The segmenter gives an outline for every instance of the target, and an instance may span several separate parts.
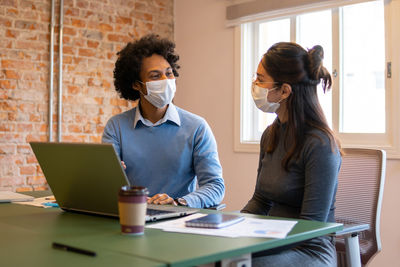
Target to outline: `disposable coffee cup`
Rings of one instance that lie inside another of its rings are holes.
[[[127,235],[143,235],[144,231],[145,220],[147,204],[147,196],[149,192],[146,187],[134,186],[123,186],[119,191],[118,202],[119,214],[121,229],[122,234]]]

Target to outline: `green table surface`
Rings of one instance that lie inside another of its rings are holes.
[[[341,224],[299,220],[287,237],[283,239],[255,238],[230,238],[166,232],[156,229],[145,229],[144,235],[135,237],[121,235],[118,219],[65,212],[58,208],[42,208],[12,204],[0,204],[0,244],[3,249],[0,250],[0,257],[2,266],[70,266],[76,265],[85,266],[191,266],[213,262],[254,252],[273,248],[301,241],[335,232],[343,229]],[[97,252],[97,257],[92,257],[75,253],[58,250],[51,248],[52,242],[57,242]],[[283,218],[247,215],[252,217],[281,219]],[[207,210],[200,210],[205,213],[218,212]]]

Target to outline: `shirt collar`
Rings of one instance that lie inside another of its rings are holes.
[[[164,117],[155,123],[153,123],[150,121],[144,118],[141,114],[139,106],[139,102],[136,108],[134,120],[134,128],[136,128],[138,122],[140,121],[145,125],[149,127],[152,127],[160,125],[168,120],[174,123],[180,127],[181,123],[179,115],[177,110],[174,104],[170,103],[164,116]]]

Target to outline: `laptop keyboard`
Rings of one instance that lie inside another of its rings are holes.
[[[148,207],[146,214],[146,215],[151,216],[157,215],[170,213],[174,213],[174,211],[163,210],[149,209]]]

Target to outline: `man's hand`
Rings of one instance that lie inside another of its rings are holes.
[[[168,195],[164,193],[160,193],[148,198],[147,201],[148,204],[158,204],[162,205],[167,204],[171,204],[176,206],[177,205],[173,198],[169,197]]]

